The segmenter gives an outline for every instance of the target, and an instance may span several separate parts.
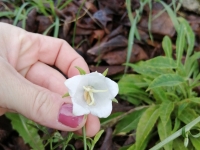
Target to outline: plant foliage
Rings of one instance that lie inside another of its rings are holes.
[[[137,74],[129,74],[124,76],[119,82],[120,94],[122,99],[126,100],[135,105],[144,105],[149,107],[136,116],[132,115],[132,118],[127,119],[129,116],[123,118],[116,127],[116,133],[122,132],[127,134],[136,129],[136,140],[135,144],[128,148],[131,150],[138,150],[147,149],[147,143],[152,142],[156,143],[165,139],[182,127],[186,125],[195,119],[200,115],[199,108],[200,98],[197,97],[197,93],[193,90],[199,85],[199,78],[200,76],[198,67],[199,67],[197,60],[200,58],[200,52],[193,52],[194,43],[195,39],[194,34],[187,21],[182,18],[178,18],[176,24],[177,30],[176,51],[173,51],[172,46],[173,40],[172,42],[168,36],[164,36],[162,44],[165,55],[154,58],[146,61],[142,61],[136,64],[126,63],[126,65],[132,68]],[[196,149],[200,143],[200,141],[188,134],[187,138],[185,138],[185,142],[179,138],[164,145],[164,150],[181,149]],[[132,124],[132,128],[124,126],[125,122],[128,125]],[[156,136],[157,134],[159,138],[157,140],[149,137]],[[200,123],[195,126],[200,128]],[[120,129],[120,124],[125,127]],[[129,128],[129,130],[125,130],[124,128]]]

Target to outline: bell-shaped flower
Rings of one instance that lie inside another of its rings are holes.
[[[112,108],[112,101],[118,93],[119,89],[117,83],[106,77],[100,73],[96,72],[91,73],[83,75],[78,75],[68,79],[65,81],[65,85],[67,86],[69,94],[72,100],[73,106],[73,114],[77,116],[82,115],[88,114],[90,113],[101,118],[105,118],[109,116],[111,114]]]

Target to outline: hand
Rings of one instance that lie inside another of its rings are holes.
[[[0,23],[0,96],[0,114],[7,112],[12,112],[19,113],[32,120],[42,125],[52,128],[65,131],[75,131],[79,132],[83,125],[86,124],[87,136],[94,136],[98,131],[100,127],[99,119],[97,117],[90,115],[86,118],[82,116],[73,116],[72,111],[72,106],[70,98],[62,98],[62,95],[66,93],[67,89],[64,84],[65,78],[60,72],[48,65],[54,65],[69,77],[80,74],[79,73],[75,66],[79,66],[86,71],[89,72],[88,67],[83,58],[80,56],[63,40],[37,34],[27,32],[17,27],[4,23]]]

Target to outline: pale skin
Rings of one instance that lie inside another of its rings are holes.
[[[12,112],[21,114],[30,119],[42,125],[52,128],[64,131],[73,131],[80,133],[84,123],[86,126],[87,136],[94,136],[99,130],[100,126],[99,119],[95,116],[89,114],[87,118],[83,120],[79,126],[75,128],[71,128],[58,122],[58,113],[61,107],[65,103],[71,103],[70,98],[62,98],[62,95],[66,93],[67,89],[64,84],[65,78],[62,74],[48,65],[54,65],[69,77],[80,74],[74,66],[78,66],[83,69],[89,74],[89,70],[87,64],[81,56],[77,54],[69,44],[63,40],[55,38],[27,32],[24,30],[4,23],[0,23],[0,116],[6,112]]]

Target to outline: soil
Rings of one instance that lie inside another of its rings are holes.
[[[123,64],[126,63],[128,39],[131,24],[129,20],[125,3],[125,0],[104,0],[92,2],[87,1],[81,10],[79,10],[82,1],[74,0],[73,2],[62,9],[57,9],[55,0],[55,11],[60,20],[60,24],[58,37],[65,40],[74,47],[74,48],[86,61],[91,71],[103,72],[107,68],[109,68],[108,76],[112,78],[124,72],[124,68]],[[141,14],[141,18],[137,25],[138,33],[140,36],[140,40],[135,39],[131,53],[130,62],[133,63],[143,60],[147,60],[160,55],[164,55],[162,48],[162,40],[165,35],[168,35],[174,42],[176,39],[176,34],[175,29],[169,15],[165,11],[152,21],[150,31],[148,28],[149,14],[151,13],[153,18],[165,8],[159,3],[152,3],[152,10],[151,12],[147,4],[144,8],[144,10]],[[0,117],[0,150],[19,150],[17,149],[27,150],[31,148],[24,143],[22,139],[15,130],[13,130],[9,120],[4,115]],[[101,150],[117,150],[121,147],[134,143],[135,140],[133,136],[113,136],[114,124],[106,128],[105,132],[98,142],[95,148]],[[32,9],[27,16],[25,29],[30,32],[43,34],[54,22],[54,17],[50,15],[49,16],[45,16],[35,9]],[[196,41],[194,50],[196,51],[200,50],[200,43],[198,42],[200,38],[200,16],[194,13],[185,10],[181,8],[178,12],[178,15],[180,15],[187,19],[196,35]],[[113,112],[126,112],[135,107],[126,102],[120,100],[120,103],[114,105]],[[6,10],[5,4],[11,11],[15,10],[14,3],[0,2],[0,13]],[[132,15],[136,16],[136,11],[140,6],[139,0],[132,0],[131,3]],[[0,22],[4,22],[13,24],[14,18],[0,17]],[[74,141],[74,146],[78,149],[83,149],[82,141],[78,141]],[[54,31],[53,28],[47,32],[47,36],[53,36]],[[22,27],[22,21],[19,21],[17,26]],[[153,42],[148,32],[151,32],[153,38]],[[23,3],[22,1],[18,3],[19,7]],[[77,12],[81,12],[78,15],[78,19],[76,19]],[[166,3],[170,3],[172,1],[168,0]],[[129,72],[133,72],[133,70],[129,70]]]

